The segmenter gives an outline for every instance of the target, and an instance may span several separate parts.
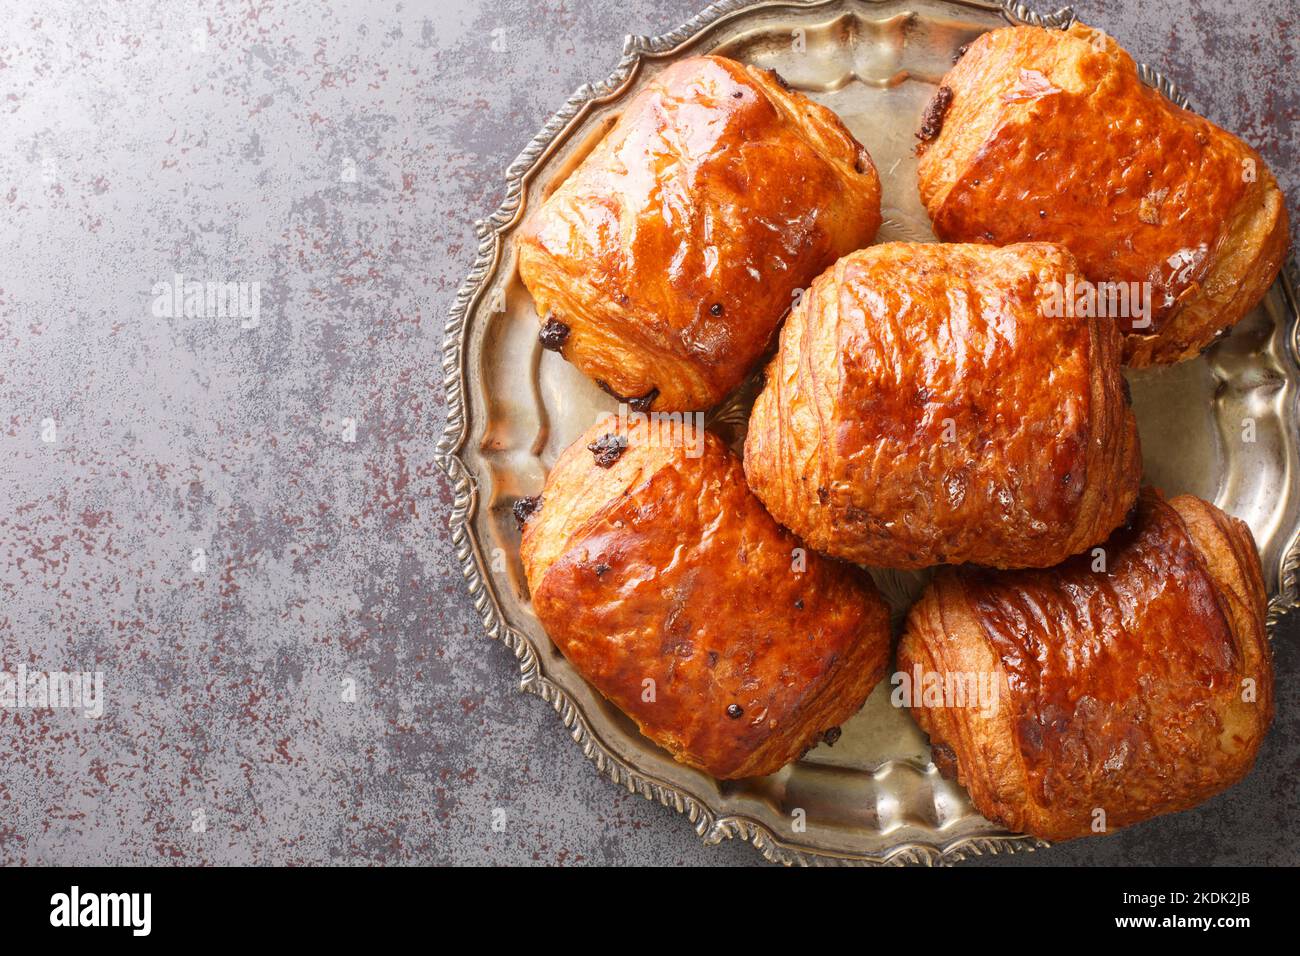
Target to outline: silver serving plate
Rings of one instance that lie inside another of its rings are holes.
[[[536,312],[519,278],[510,238],[526,210],[543,200],[609,128],[629,94],[675,58],[712,51],[779,71],[792,85],[835,111],[871,153],[881,174],[885,222],[877,240],[935,240],[917,193],[913,147],[918,118],[958,47],[988,29],[1012,22],[1066,28],[1074,17],[1069,8],[1041,16],[1019,4],[950,0],[722,0],[672,32],[656,38],[627,36],[621,61],[605,81],[580,87],[510,166],[502,208],[478,226],[478,257],[449,314],[445,350],[448,425],[437,455],[455,490],[450,529],[469,589],[488,633],[512,648],[521,665],[521,688],[551,702],[583,752],[613,781],[684,813],[708,844],[733,836],[752,841],[768,860],[786,863],[937,863],[1046,846],[1032,837],[1007,832],[976,814],[963,790],[936,772],[924,735],[879,687],[833,749],[821,745],[800,761],[767,778],[722,782],[675,762],[587,684],[552,644],[531,611],[510,507],[518,497],[537,493],[559,452],[614,402],[563,359],[538,347]],[[1258,309],[1201,358],[1174,367],[1129,372],[1148,480],[1168,493],[1193,492],[1248,522],[1260,547],[1270,597],[1270,626],[1297,602],[1297,379],[1297,270],[1293,259]],[[712,413],[713,426],[739,441],[753,393],[749,387]],[[915,596],[925,575],[883,571],[876,579],[900,614]],[[1187,100],[1156,71],[1142,67],[1143,79],[1183,106]],[[1245,418],[1255,419],[1255,442],[1242,441]],[[807,828],[795,833],[791,813],[803,809]]]

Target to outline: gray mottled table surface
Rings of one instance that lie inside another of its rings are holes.
[[[599,779],[542,700],[517,694],[514,659],[483,636],[451,557],[446,526],[449,489],[432,461],[442,422],[439,356],[445,310],[473,255],[472,221],[496,208],[506,165],[577,84],[607,75],[626,33],[660,33],[687,18],[702,0],[630,3],[601,0],[370,3],[314,0],[178,3],[7,0],[0,36],[0,669],[97,670],[104,674],[104,715],[95,721],[65,710],[0,710],[0,860],[10,863],[753,863],[759,857],[742,843],[704,848],[682,818]],[[1296,9],[1293,0],[1152,0],[1139,4],[1085,0],[1075,7],[1143,60],[1166,68],[1206,115],[1258,145],[1300,210]],[[1257,768],[1245,783],[1204,807],[1109,837],[997,863],[1300,863],[1297,627],[1278,633],[1279,716]],[[217,319],[168,315],[173,276],[260,284],[260,310]]]

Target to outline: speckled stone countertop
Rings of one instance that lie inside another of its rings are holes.
[[[760,857],[744,843],[704,847],[683,819],[598,777],[542,700],[518,694],[514,659],[482,633],[451,555],[446,526],[450,492],[432,457],[443,423],[440,352],[445,311],[474,254],[473,221],[498,205],[506,165],[578,84],[607,75],[627,33],[659,33],[687,19],[704,0],[374,3],[315,0],[83,3],[66,0],[8,0],[0,42],[0,666],[103,671],[105,711],[96,721],[66,711],[0,710],[0,861],[8,863],[474,863],[753,864]],[[1297,11],[1293,0],[1146,0],[1142,4],[1080,0],[1075,10],[1178,81],[1203,113],[1258,146],[1300,211],[1300,103],[1297,99]],[[1255,771],[1240,787],[1200,808],[1102,839],[979,865],[1300,862],[1300,626],[1277,633],[1278,718]],[[172,297],[158,291],[174,278],[260,282],[260,310],[217,319],[168,315]]]

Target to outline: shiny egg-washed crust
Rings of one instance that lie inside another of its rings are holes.
[[[545,482],[540,508],[526,520],[521,553],[536,615],[557,647],[593,686],[636,722],[641,731],[680,761],[723,779],[775,773],[858,710],[887,667],[890,645],[889,610],[868,577],[858,569],[806,552],[792,535],[778,527],[746,487],[739,460],[714,435],[708,435],[700,457],[691,457],[690,443],[651,442],[639,425],[627,432],[628,446],[608,469],[598,466],[587,446],[612,430],[598,424],[563,453]]]
[[[1119,335],[1112,323],[1091,318],[1050,317],[1048,287],[1076,267],[1067,250],[1051,244],[993,246],[890,243],[874,246],[845,257],[817,279],[788,319],[749,421],[744,467],[751,487],[777,520],[822,552],[865,565],[904,568],[971,562],[1000,567],[1047,567],[1103,539],[1121,522],[1136,498],[1141,469],[1136,427],[1119,368]]]
[[[911,712],[930,737],[935,762],[946,775],[955,774],[982,815],[1011,829],[1055,841],[1112,831],[1159,815],[1190,808],[1238,782],[1248,771],[1274,716],[1272,661],[1265,631],[1266,597],[1258,555],[1248,526],[1200,499],[1184,495],[1167,502],[1156,492],[1144,488],[1133,525],[1119,530],[1104,546],[1106,571],[1093,570],[1097,558],[1086,553],[1053,570],[1002,572],[970,568],[942,570],[910,612],[897,657],[901,673],[998,675],[999,694],[993,707],[919,706]]]
[[[617,395],[630,398],[651,395],[656,410],[709,409],[735,388],[766,351],[793,295],[835,259],[870,242],[881,223],[879,178],[869,155],[832,112],[786,87],[777,75],[716,56],[678,60],[646,85],[594,150],[522,226],[516,242],[520,275],[543,323],[551,319],[567,327],[562,356]]]
[[[995,30],[979,36],[940,83],[952,93],[939,136],[922,148],[918,177],[922,199],[941,240],[993,242],[1049,241],[1067,244],[1090,282],[1150,282],[1150,325],[1134,314],[1120,320],[1126,365],[1178,362],[1196,355],[1258,303],[1278,273],[1290,238],[1283,194],[1259,154],[1238,138],[1173,103],[1140,81],[1133,59],[1106,34],[1077,22],[1067,31],[1018,26]]]

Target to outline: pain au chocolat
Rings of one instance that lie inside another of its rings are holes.
[[[715,56],[679,60],[650,80],[594,150],[523,224],[516,242],[519,272],[537,307],[543,345],[558,352],[614,395],[656,410],[701,410],[715,405],[739,384],[765,352],[795,293],[839,256],[869,243],[881,223],[879,178],[869,155],[832,112],[787,87],[778,75]]]
[[[868,577],[860,570],[805,551],[799,540],[776,524],[746,487],[739,460],[711,433],[680,442],[640,421],[621,429],[612,424],[597,424],[564,452],[548,475],[541,497],[515,509],[525,523],[521,551],[534,611],[554,643],[578,671],[601,693],[635,721],[642,733],[682,762],[722,779],[770,774],[796,758],[858,710],[886,670],[890,648],[888,609]]]
[[[910,711],[930,737],[935,764],[962,784],[982,815],[1009,828],[1055,841],[1108,832],[1163,814],[1192,807],[1239,781],[1250,769],[1273,716],[1272,661],[1265,631],[1266,599],[1258,555],[1248,526],[1200,499],[1185,495],[1169,500],[1144,489],[1132,525],[1117,531],[1096,554],[1083,554],[1054,569],[1001,572],[972,568],[942,569],[909,614],[897,657],[900,674],[936,674],[935,688],[975,675],[995,674],[998,692],[974,706],[941,696]]]
[[[1047,244],[996,246],[888,243],[850,254],[818,278],[789,317],[750,418],[744,462],[748,483],[775,518],[819,551],[864,565],[903,568],[970,562],[999,567],[1049,566],[1100,541],[1121,522],[1136,498],[1141,469],[1136,427],[1119,367],[1119,333],[1104,319],[1053,314],[1053,295],[1076,265],[1064,247]]]
[[[1118,283],[1142,292],[1150,307],[1111,317],[1123,327],[1125,364],[1170,363],[1193,357],[1258,303],[1281,267],[1290,236],[1282,191],[1258,153],[1240,139],[1175,104],[1141,81],[1132,58],[1104,33],[1076,22],[1066,31],[1024,26],[993,30],[975,39],[943,80],[922,121],[918,180],[922,199],[941,240],[1001,243],[1052,241],[1067,245],[1089,283]]]

